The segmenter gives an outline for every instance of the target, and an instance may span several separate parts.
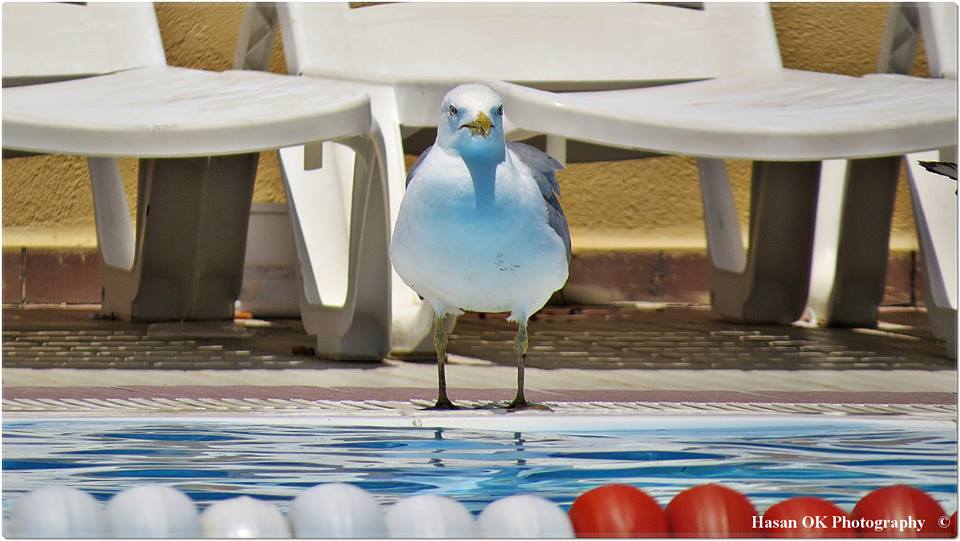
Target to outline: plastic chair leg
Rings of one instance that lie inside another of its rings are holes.
[[[917,162],[921,160],[934,161],[939,159],[954,160],[957,152],[953,149],[946,155],[936,152],[916,153],[905,156],[923,267],[923,279],[926,290],[926,304],[932,332],[938,337],[946,341],[946,353],[949,358],[957,359],[957,309],[958,303],[957,274],[958,268],[957,239],[957,182],[925,170]]]
[[[700,159],[699,164],[709,250],[713,266],[710,284],[712,309],[718,316],[744,322],[790,324],[801,316],[806,301],[813,241],[817,189],[819,182],[820,164],[816,162],[755,162],[753,175],[750,220],[750,241],[748,251],[744,255],[734,202],[723,162],[715,159]]]
[[[307,170],[303,146],[280,150],[280,156],[299,261],[302,285],[301,314],[306,331],[317,336],[319,356],[358,359],[382,358],[388,351],[397,356],[435,356],[432,340],[433,311],[398,276],[388,261],[389,241],[405,189],[405,164],[395,96],[391,88],[367,87],[377,131],[366,138],[323,144],[321,165]],[[456,318],[449,318],[447,328],[452,331]],[[369,190],[368,200],[361,197],[365,190]]]
[[[843,203],[847,182],[847,160],[827,160],[822,163],[816,215],[816,223],[807,308],[811,321],[819,325],[826,325],[830,313],[831,305],[830,298],[833,291],[837,265],[837,258],[843,210]]]
[[[417,293],[405,284],[390,263],[389,267],[391,304],[390,335],[390,352],[398,356],[435,358],[433,340],[433,311],[429,304],[422,301]],[[371,112],[383,138],[386,185],[388,190],[389,220],[388,238],[392,234],[406,187],[406,171],[396,92],[390,87],[374,87],[369,89],[371,100]],[[446,321],[446,330],[451,333],[456,323],[456,316],[449,316]]]
[[[304,146],[280,150],[282,168],[300,269],[302,288],[300,307],[302,321],[307,332],[317,337],[318,355],[348,359],[380,359],[387,353],[389,344],[389,273],[386,253],[388,240],[386,194],[382,160],[383,150],[376,142],[368,139],[356,139],[340,143],[323,143],[323,167],[311,170],[304,170]]]
[[[832,286],[827,290],[826,301],[817,313],[818,321],[829,325],[875,327],[884,292],[891,223],[899,168],[899,157],[850,160],[846,165],[834,259],[835,263],[832,275]],[[821,189],[825,187],[826,182],[836,179],[823,179]],[[830,224],[818,222],[818,228],[826,227]]]
[[[317,353],[321,356],[348,359],[380,359],[389,352],[408,355],[434,355],[430,331],[433,319],[432,309],[401,281],[387,259],[390,236],[404,188],[404,176],[402,146],[397,128],[394,141],[377,131],[368,138],[323,144],[321,168],[304,170],[304,147],[281,149],[280,156],[299,261],[299,272],[302,284],[301,315],[306,330],[317,337]],[[391,153],[384,140],[399,147]],[[388,131],[392,131],[398,125],[387,123]]]
[[[232,319],[242,280],[247,225],[258,158],[257,153],[220,157],[140,160],[139,176],[137,234],[133,240],[120,177],[112,160],[90,159],[90,169],[93,181],[103,280],[103,313],[110,317],[150,321],[177,320]]]
[[[101,258],[101,264],[118,269],[128,271],[133,267],[135,254],[135,242],[132,224],[120,173],[116,160],[112,158],[88,158],[88,166],[91,176],[93,190],[95,219],[99,251]]]

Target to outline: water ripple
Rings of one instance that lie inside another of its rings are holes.
[[[113,421],[80,420],[66,421],[7,422],[3,429],[3,511],[7,517],[11,503],[24,492],[47,485],[65,484],[79,488],[104,501],[128,486],[157,482],[174,484],[202,507],[215,501],[243,494],[277,502],[283,508],[301,490],[322,482],[352,482],[370,491],[384,504],[412,494],[431,493],[455,497],[476,513],[494,499],[518,493],[539,493],[566,508],[581,492],[607,482],[622,482],[640,486],[664,505],[680,490],[704,482],[720,482],[746,493],[761,511],[775,502],[798,494],[825,497],[848,510],[867,490],[896,483],[909,483],[929,492],[949,510],[956,509],[957,444],[955,424],[925,425],[915,430],[838,422],[778,428],[727,425],[708,430],[645,430],[570,434],[522,433],[448,429],[330,428],[299,425],[246,424],[241,421],[203,422],[186,419],[176,423],[145,420]]]

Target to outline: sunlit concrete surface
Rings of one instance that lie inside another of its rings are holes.
[[[633,305],[597,308],[548,308],[531,323],[531,349],[525,382],[533,400],[566,402],[721,403],[754,404],[956,404],[957,365],[942,355],[942,345],[929,332],[923,310],[885,307],[877,329],[837,329],[744,325],[718,320],[704,308]],[[76,400],[172,399],[377,402],[411,403],[430,399],[436,391],[436,364],[430,359],[386,359],[381,362],[347,362],[315,358],[311,341],[296,320],[149,324],[98,320],[92,307],[79,310],[17,308],[4,310],[3,349],[3,399]],[[450,341],[451,357],[447,375],[452,399],[488,402],[509,399],[517,383],[512,351],[512,327],[500,316],[463,316]]]

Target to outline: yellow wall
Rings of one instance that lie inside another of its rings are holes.
[[[578,249],[621,248],[700,248],[704,245],[703,218],[695,164],[691,158],[663,157],[644,160],[591,164],[573,164],[560,174],[564,205]],[[73,157],[38,157],[3,161],[3,246],[61,246],[95,246],[92,201],[84,159]],[[888,4],[808,3],[773,4],[773,14],[785,67],[858,75],[874,72]],[[242,3],[203,4],[159,3],[156,8],[168,60],[171,65],[218,70],[231,68],[236,36],[242,17]],[[256,201],[283,202],[284,196],[274,153],[263,153],[254,196]],[[913,249],[915,242],[908,192],[901,177],[894,219],[893,247]],[[741,213],[748,209],[749,163],[729,162]],[[136,160],[124,158],[122,165],[131,209],[135,203]],[[271,64],[271,71],[285,72],[278,38]],[[927,75],[921,48],[914,74]]]

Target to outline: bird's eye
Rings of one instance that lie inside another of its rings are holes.
[[[457,116],[459,112],[457,108],[453,105],[450,105],[448,110],[451,117],[452,116]]]
[[[503,116],[503,107],[504,106],[500,105],[495,113],[499,116]]]

